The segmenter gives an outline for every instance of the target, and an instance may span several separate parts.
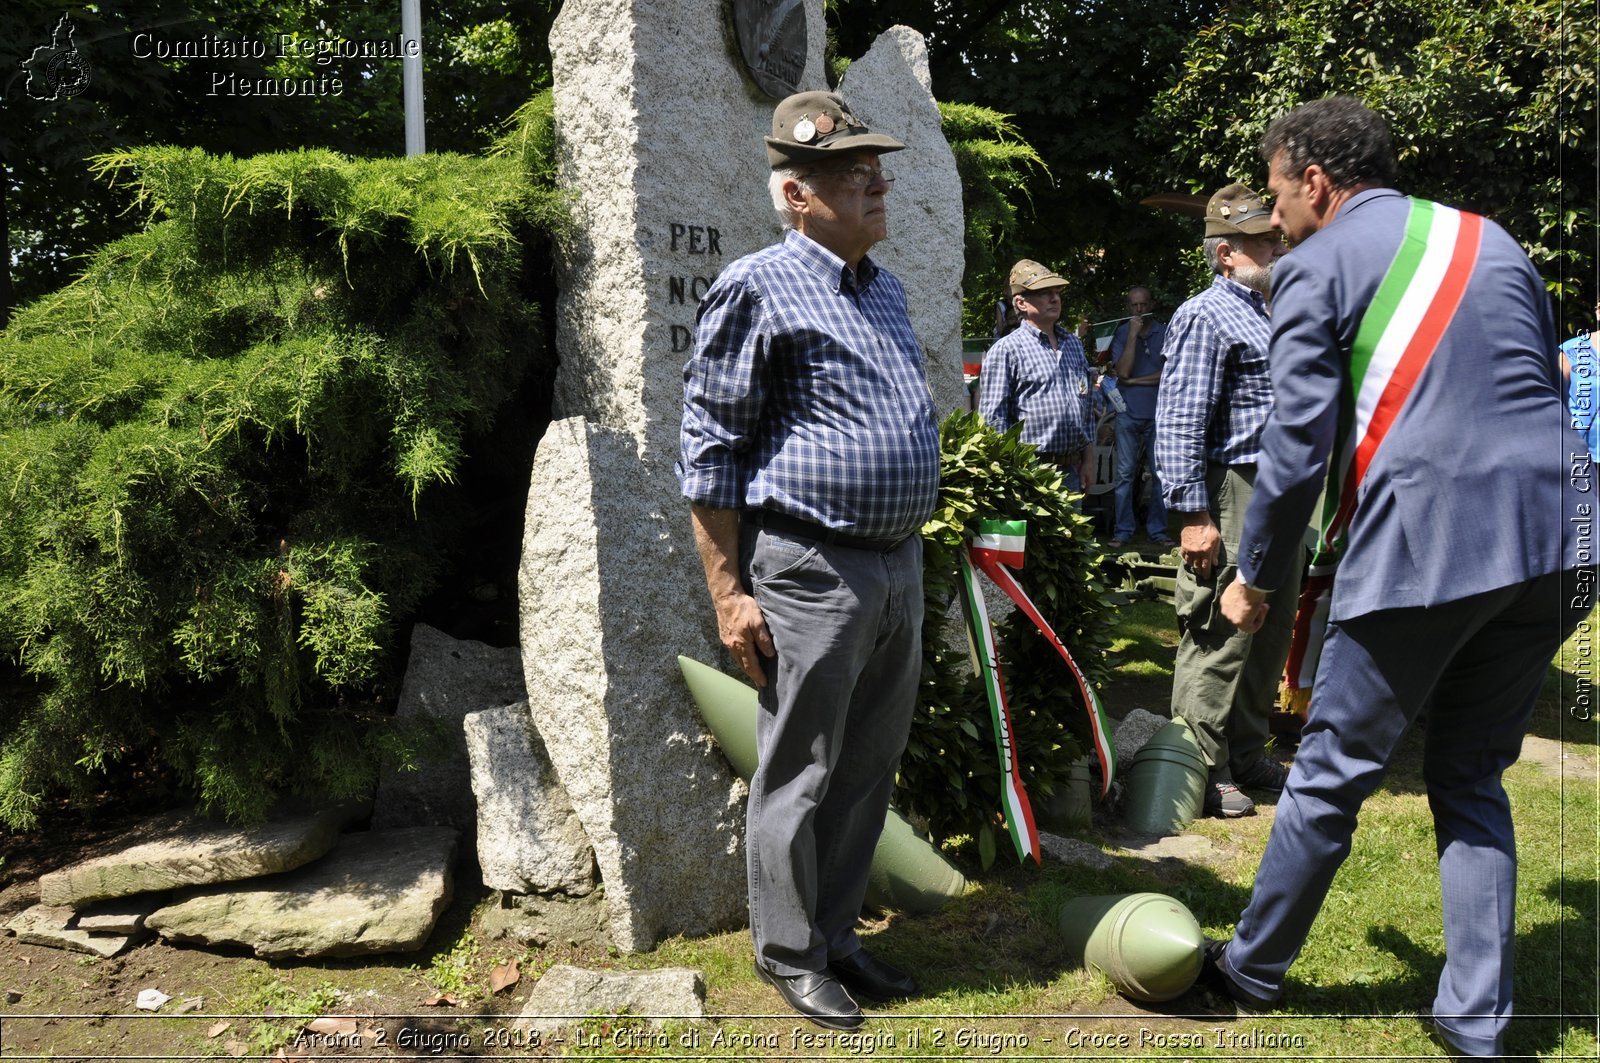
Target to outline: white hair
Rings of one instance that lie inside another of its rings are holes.
[[[1226,242],[1233,247],[1233,242],[1228,236],[1222,235],[1204,237],[1203,246],[1206,261],[1210,269],[1217,275],[1223,275],[1223,268],[1220,260],[1219,249],[1220,245]]]
[[[798,229],[798,218],[793,210],[789,207],[784,191],[784,185],[789,180],[794,180],[809,191],[810,186],[806,184],[798,165],[789,165],[772,171],[769,180],[769,190],[773,205],[785,229]]]

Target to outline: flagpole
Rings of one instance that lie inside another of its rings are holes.
[[[404,115],[405,119],[405,148],[407,156],[420,155],[426,152],[425,141],[422,57],[421,52],[421,0],[401,0],[402,27]]]

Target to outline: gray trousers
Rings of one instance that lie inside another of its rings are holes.
[[[1268,597],[1269,610],[1263,627],[1252,635],[1240,631],[1220,614],[1219,598],[1236,576],[1236,557],[1256,473],[1255,465],[1223,466],[1209,465],[1207,479],[1212,517],[1222,537],[1221,553],[1210,578],[1200,579],[1186,566],[1179,566],[1174,600],[1181,639],[1176,655],[1171,708],[1190,723],[1213,780],[1229,778],[1253,765],[1262,755],[1268,734],[1268,717],[1274,705],[1290,645],[1301,574],[1298,569]]]
[[[777,657],[763,661],[769,684],[760,693],[757,726],[758,766],[750,783],[746,839],[751,926],[757,961],[779,975],[815,972],[861,948],[854,930],[912,716],[921,669],[922,543],[915,534],[888,554],[817,543],[747,526],[743,533],[744,572],[774,641]]]

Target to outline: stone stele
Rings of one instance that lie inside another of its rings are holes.
[[[596,883],[594,854],[567,794],[557,778],[541,739],[534,728],[526,700],[465,716],[463,725],[471,768],[471,785],[477,804],[477,854],[484,886],[521,894],[556,893],[578,896],[591,892]]]
[[[695,0],[567,0],[550,35],[562,185],[573,194],[574,227],[558,246],[556,419],[540,444],[530,487],[519,581],[523,663],[532,717],[594,849],[604,885],[615,944],[641,950],[674,933],[699,934],[742,925],[747,918],[742,842],[744,793],[711,744],[676,671],[677,654],[727,666],[673,465],[678,449],[683,366],[690,352],[696,305],[723,266],[782,238],[766,185],[770,173],[764,144],[774,105],[746,76],[723,5]],[[946,410],[962,405],[958,332],[963,227],[957,178],[926,84],[916,74],[914,33],[897,30],[890,47],[874,51],[848,91],[860,95],[863,117],[912,146],[887,158],[900,177],[890,199],[891,236],[872,253],[902,274],[936,400]],[[822,0],[804,0],[808,44],[801,89],[824,89]]]
[[[456,639],[427,625],[418,623],[413,629],[408,662],[396,714],[398,720],[432,717],[440,721],[447,735],[444,746],[419,764],[419,771],[386,770],[381,774],[371,820],[374,829],[434,825],[454,827],[471,846],[477,830],[477,809],[471,787],[469,759],[461,723],[465,715],[519,701],[524,697],[520,652],[515,648],[496,648],[480,642]]]
[[[186,886],[228,882],[286,871],[303,865],[330,851],[341,829],[357,812],[347,805],[319,813],[242,829],[193,820],[181,828],[165,829],[159,838],[39,877],[41,902],[48,906],[82,907],[95,901]]]
[[[442,826],[347,834],[325,858],[294,872],[189,895],[186,899],[150,914],[145,925],[170,941],[245,946],[264,958],[313,957],[336,958],[415,950],[423,945],[450,899],[457,832]]]

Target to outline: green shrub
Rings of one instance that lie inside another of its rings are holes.
[[[958,592],[959,554],[982,519],[1020,519],[1028,522],[1025,566],[1014,574],[1092,683],[1098,687],[1107,676],[1112,613],[1099,572],[1103,556],[1089,519],[1075,508],[1079,498],[1065,488],[1060,471],[1038,459],[1035,448],[1020,441],[1020,425],[1002,434],[985,425],[976,413],[957,413],[941,426],[941,486],[937,508],[923,531],[925,551],[924,586],[926,611],[921,702],[901,765],[896,802],[899,809],[926,819],[936,837],[970,834],[990,853],[1001,803],[1001,777],[989,709],[962,641],[946,649],[948,607]],[[1077,684],[1057,652],[1018,610],[995,627],[1022,780],[1037,809],[1064,786],[1069,768],[1087,746],[1088,719]]]
[[[415,738],[384,724],[371,696],[401,619],[437,584],[443,552],[467,517],[455,480],[473,443],[492,430],[514,388],[543,353],[539,317],[523,276],[526,244],[562,223],[565,207],[551,185],[548,95],[527,106],[495,154],[356,161],[320,149],[237,159],[173,147],[141,148],[96,159],[100,172],[129,190],[146,227],[101,249],[76,283],[20,311],[0,340],[0,641],[15,670],[0,687],[0,823],[26,829],[51,788],[82,792],[109,763],[152,755],[177,771],[180,782],[234,818],[260,817],[280,789],[348,796],[366,791],[381,751],[409,759]]]

